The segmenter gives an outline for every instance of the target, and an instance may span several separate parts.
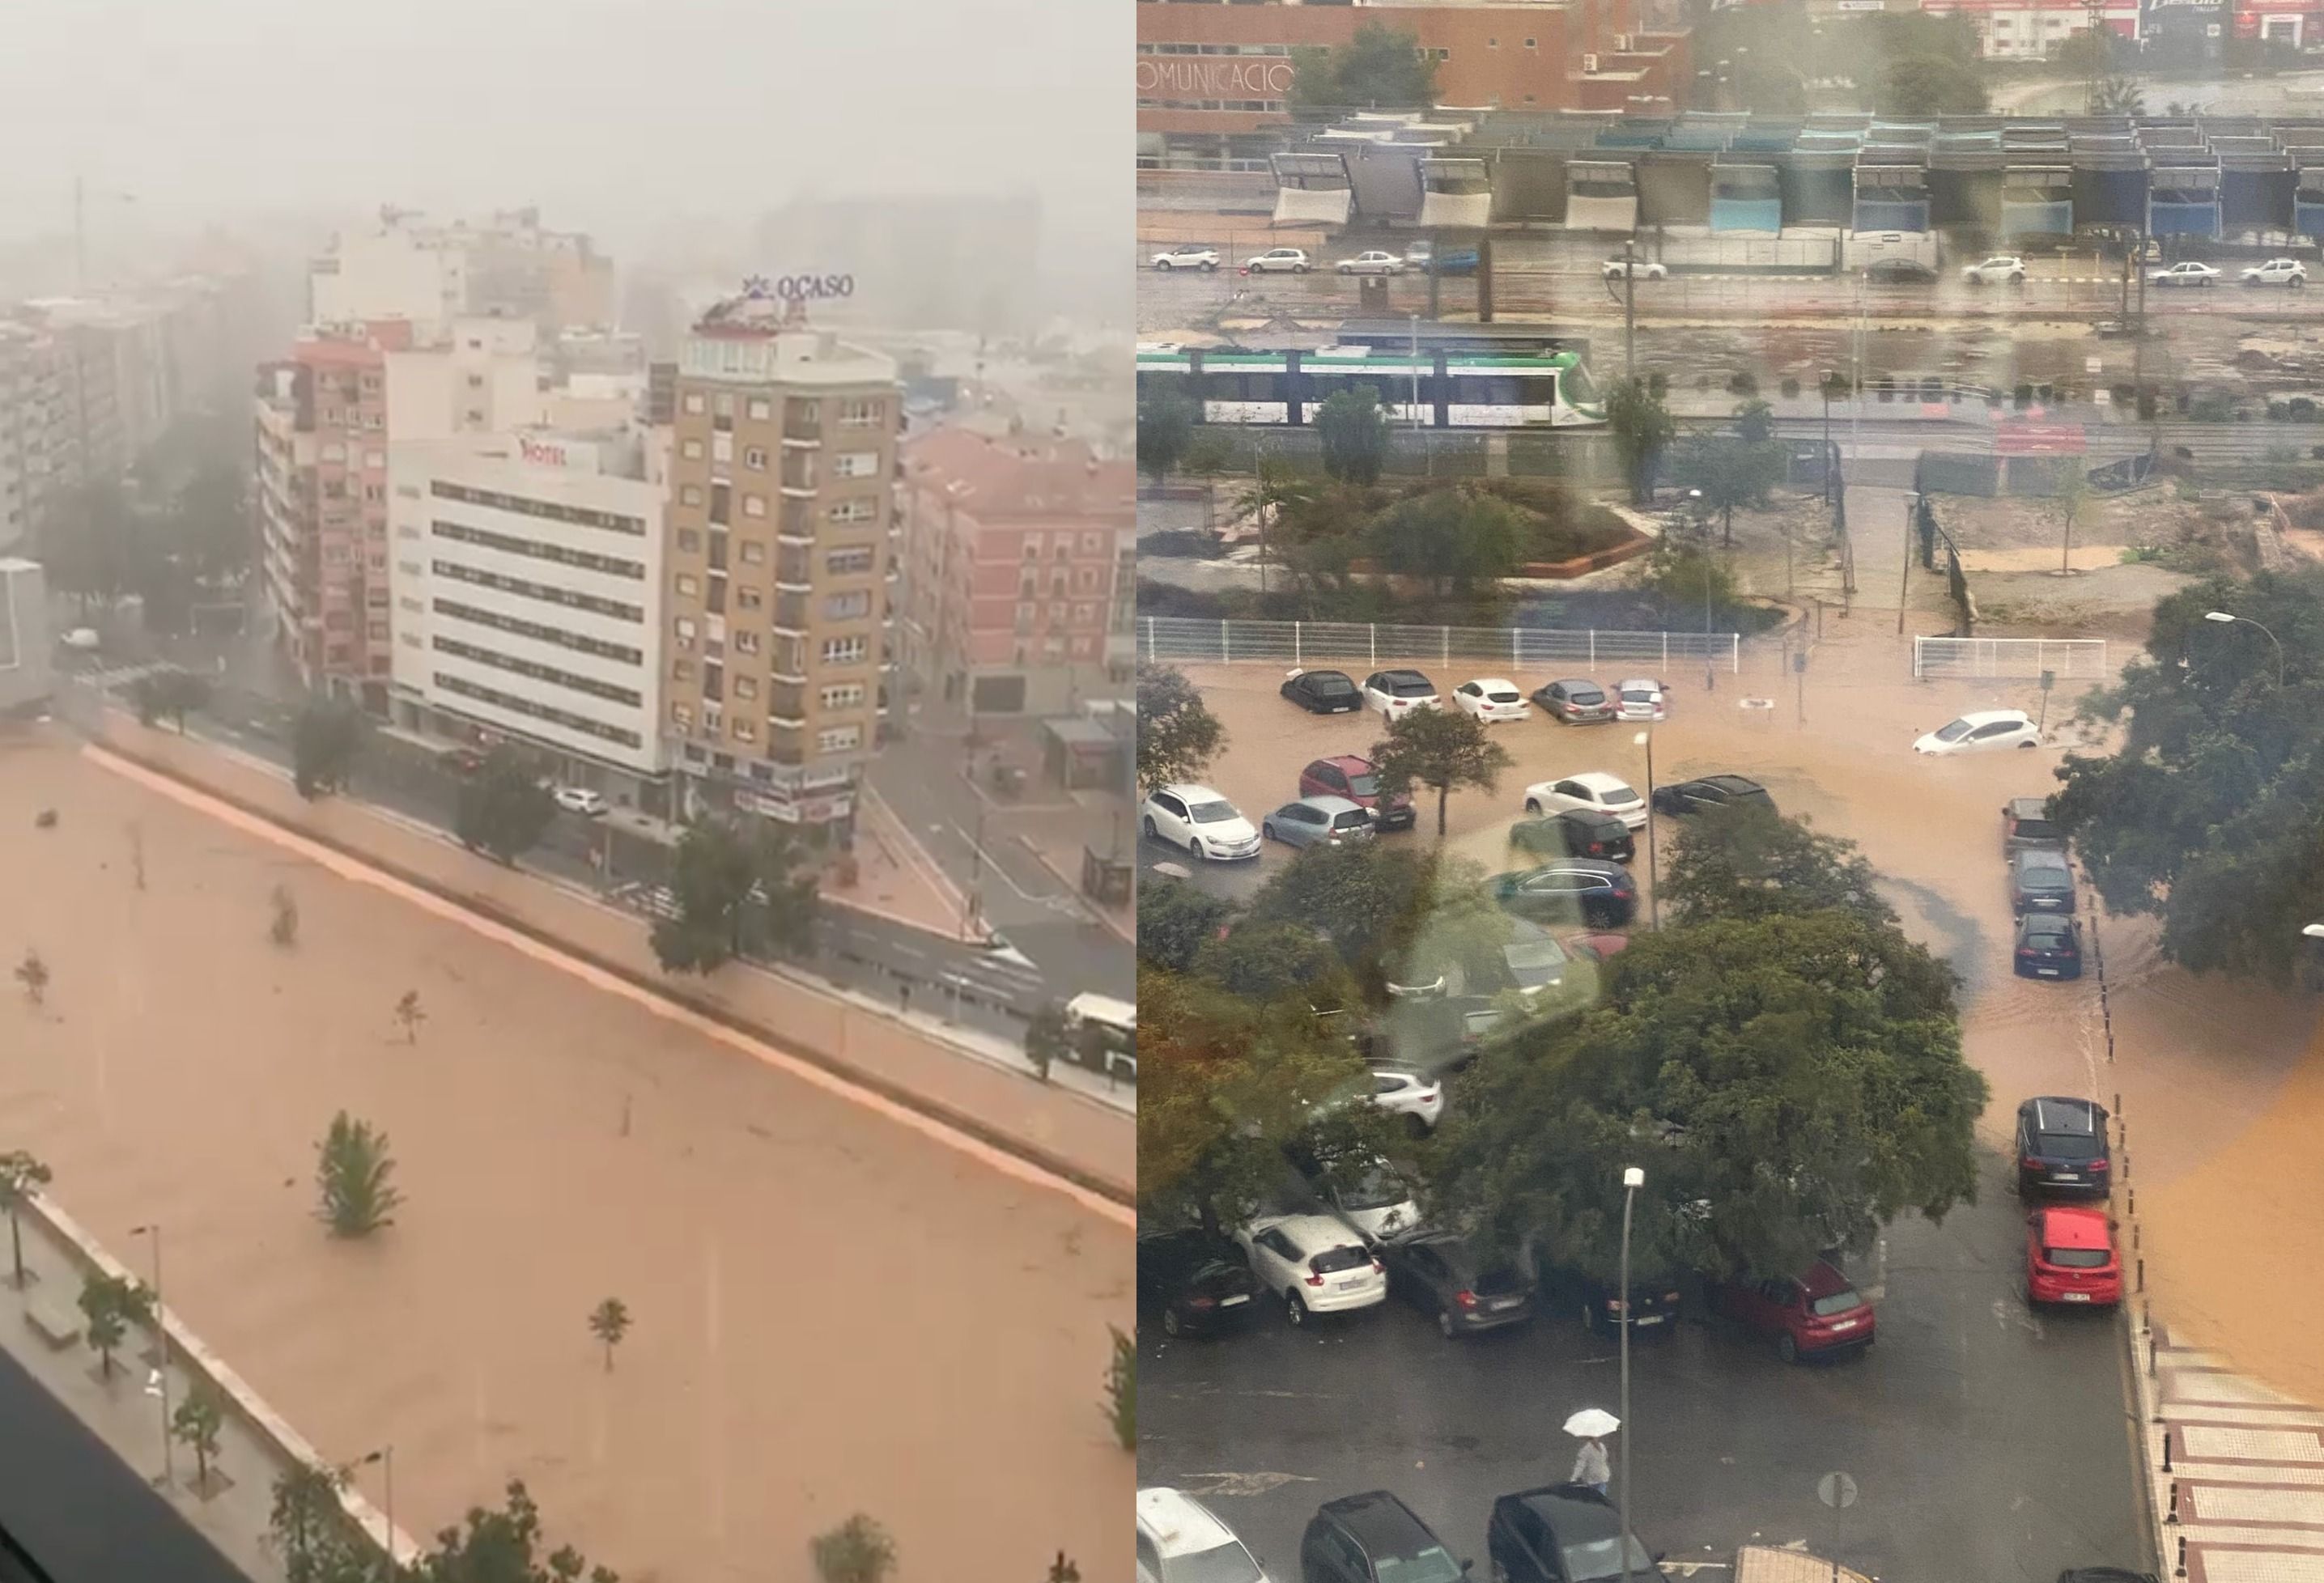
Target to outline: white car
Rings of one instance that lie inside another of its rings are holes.
[[[1215,249],[1196,244],[1186,244],[1174,247],[1155,254],[1149,262],[1157,272],[1167,272],[1176,270],[1199,270],[1206,272],[1216,271],[1222,259]]]
[[[1418,708],[1441,709],[1443,702],[1432,682],[1422,673],[1408,668],[1376,672],[1367,677],[1362,689],[1365,709],[1381,715],[1385,722],[1390,722]]]
[[[2151,274],[2148,278],[2150,283],[2157,287],[2176,286],[2214,286],[2221,277],[2221,272],[2213,266],[2197,262],[2189,261],[2175,264],[2165,270]]]
[[[2294,289],[2304,287],[2307,272],[2304,263],[2291,258],[2276,258],[2241,271],[2240,279],[2245,285],[2280,285]]]
[[[1269,1583],[1268,1578],[1240,1538],[1199,1499],[1169,1486],[1148,1486],[1136,1494],[1136,1583]]]
[[[1487,723],[1526,720],[1530,710],[1516,684],[1504,678],[1489,677],[1470,680],[1454,690],[1453,698],[1458,709]]]
[[[1971,712],[1917,739],[1914,744],[1914,752],[1930,755],[1944,755],[2010,748],[2030,749],[2038,745],[2039,736],[2034,719],[2021,710]]]
[[[1405,263],[1416,270],[1425,270],[1434,254],[1433,242],[1428,239],[1420,239],[1409,244],[1404,255]]]
[[[1401,273],[1405,266],[1402,259],[1393,253],[1379,250],[1368,250],[1351,258],[1341,260],[1335,264],[1336,272],[1343,275],[1361,274],[1393,275]]]
[[[1627,273],[1639,280],[1662,280],[1667,277],[1667,266],[1657,261],[1615,258],[1607,261],[1602,268],[1602,277],[1610,280],[1622,279]]]
[[[602,794],[588,788],[559,786],[553,789],[552,796],[557,806],[566,811],[591,817],[602,816],[609,811],[609,805]]]
[[[1614,688],[1618,719],[1631,722],[1660,722],[1667,718],[1669,687],[1665,683],[1650,678],[1632,678],[1619,681]]]
[[[1405,1118],[1406,1126],[1416,1137],[1433,1130],[1443,1118],[1444,1100],[1442,1081],[1419,1067],[1384,1063],[1370,1068],[1375,1088],[1370,1101],[1379,1109]]]
[[[1326,1175],[1311,1180],[1308,1184],[1317,1200],[1354,1229],[1370,1247],[1420,1228],[1422,1213],[1406,1183],[1386,1161],[1374,1156],[1368,1168],[1347,1167],[1344,1173],[1352,1180],[1349,1185]]]
[[[2023,259],[2015,255],[1995,255],[1963,269],[1963,278],[1968,283],[1979,285],[1998,284],[2023,285],[2026,277]]]
[[[1609,773],[1591,771],[1526,787],[1524,805],[1526,813],[1536,815],[1569,809],[1587,809],[1610,814],[1621,819],[1626,827],[1634,832],[1645,828],[1649,812],[1645,799],[1623,779]]]
[[[1266,251],[1250,257],[1243,267],[1247,273],[1280,272],[1305,273],[1312,268],[1309,257],[1302,249],[1281,247]]]
[[[1321,1214],[1263,1216],[1237,1229],[1234,1234],[1260,1287],[1283,1298],[1287,1321],[1296,1326],[1304,1324],[1311,1314],[1359,1310],[1379,1305],[1388,1294],[1386,1269],[1377,1256],[1335,1217]]]
[[[1195,784],[1171,784],[1152,790],[1140,806],[1141,827],[1147,837],[1178,846],[1194,857],[1213,861],[1235,861],[1258,857],[1260,851],[1260,833],[1225,797],[1212,788]]]

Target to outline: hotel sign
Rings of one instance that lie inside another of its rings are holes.
[[[1194,99],[1277,99],[1286,97],[1291,89],[1296,69],[1289,60],[1280,58],[1194,57],[1139,57],[1136,68],[1137,90],[1140,97]]]
[[[520,460],[530,465],[595,473],[600,470],[597,447],[589,442],[544,438],[520,435],[517,440]]]

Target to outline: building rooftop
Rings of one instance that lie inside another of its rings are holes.
[[[908,479],[926,492],[945,495],[963,511],[981,519],[1041,517],[1130,520],[1135,513],[1135,467],[1128,459],[1101,460],[1088,445],[1075,439],[993,437],[947,423],[908,441],[903,458]]]

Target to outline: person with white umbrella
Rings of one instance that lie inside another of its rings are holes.
[[[1591,1487],[1602,1496],[1609,1493],[1611,1473],[1610,1461],[1602,1438],[1620,1428],[1618,1419],[1601,1409],[1591,1408],[1578,1412],[1565,1422],[1564,1431],[1583,1440],[1569,1482]]]

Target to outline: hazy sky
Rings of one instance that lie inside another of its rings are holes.
[[[317,205],[370,210],[384,200],[447,213],[539,202],[548,223],[619,237],[676,215],[732,209],[746,216],[798,191],[1034,189],[1045,202],[1044,253],[1099,251],[1111,270],[1132,232],[1132,10],[1123,0],[0,0],[0,229],[18,235],[69,225],[70,179],[134,194],[155,219]]]

